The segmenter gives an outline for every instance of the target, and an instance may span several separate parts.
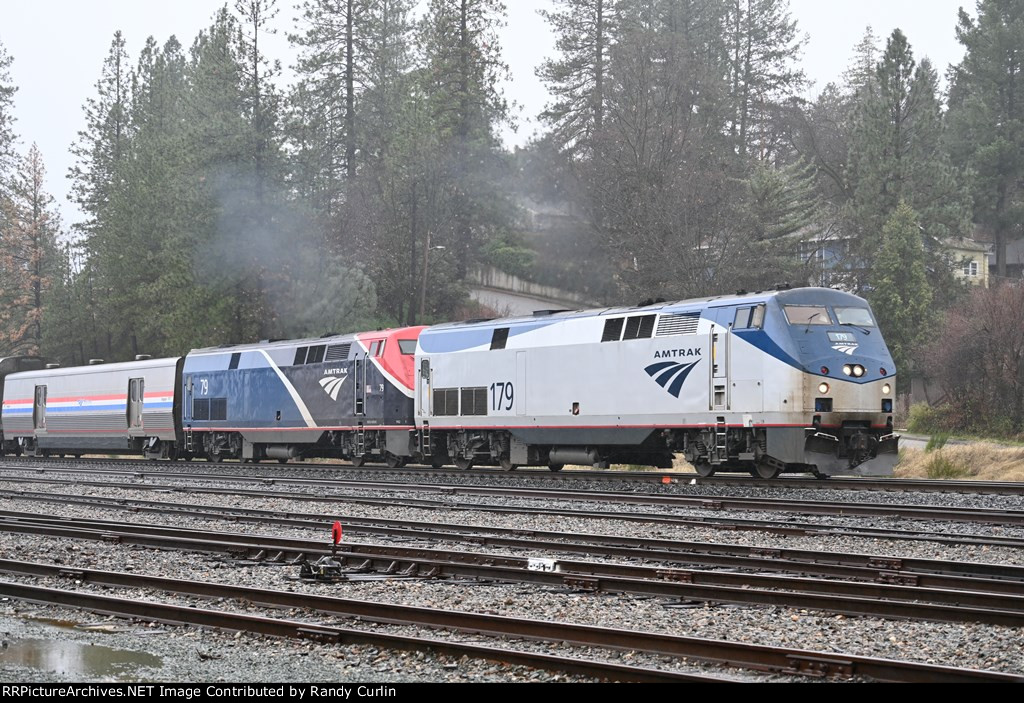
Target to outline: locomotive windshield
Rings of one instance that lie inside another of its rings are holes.
[[[402,355],[411,355],[415,354],[417,340],[413,339],[409,340],[401,339],[398,342],[400,349]]]
[[[826,307],[821,306],[785,305],[784,308],[787,319],[791,325],[833,325],[832,320]]]
[[[864,327],[874,327],[875,324],[870,312],[867,308],[853,307],[836,307],[834,309],[840,325],[850,325]]]

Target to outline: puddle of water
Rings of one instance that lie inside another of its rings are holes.
[[[0,663],[13,664],[73,676],[97,678],[132,679],[140,669],[161,667],[162,658],[147,653],[124,650],[78,642],[44,639],[24,639],[5,642],[0,652]]]
[[[71,629],[76,627],[80,624],[76,621],[42,617],[37,617],[29,614],[25,619],[45,624],[54,626],[54,627]]]

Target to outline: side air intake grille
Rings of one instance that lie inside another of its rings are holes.
[[[326,353],[325,361],[329,362],[347,360],[351,347],[351,343],[344,343],[344,344],[329,346]]]
[[[674,314],[663,314],[659,321],[656,336],[661,337],[688,334],[694,334],[697,332],[698,324],[700,318],[699,313],[676,313]]]

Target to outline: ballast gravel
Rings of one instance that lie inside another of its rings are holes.
[[[681,604],[662,599],[588,594],[532,586],[400,579],[319,584],[297,580],[297,567],[242,564],[217,556],[0,532],[0,553],[6,558],[219,582],[258,588],[286,589],[348,598],[666,633],[1024,673],[1019,629],[969,623],[936,623],[849,617],[790,608]],[[18,491],[39,491],[132,500],[160,500],[196,506],[207,505],[323,515],[323,530],[187,518],[189,528],[327,540],[327,527],[336,516],[422,521],[514,529],[594,534],[863,553],[885,556],[1024,565],[1024,550],[997,546],[844,535],[843,528],[907,529],[1024,539],[1024,528],[882,518],[812,516],[813,522],[835,529],[827,534],[787,536],[766,532],[566,516],[558,510],[609,510],[593,498],[574,500],[569,492],[561,500],[426,494],[397,485],[386,489],[269,487],[295,496],[267,498],[189,492],[189,487],[258,488],[254,483],[175,479],[175,491],[156,494],[145,485],[170,481],[152,474],[117,486],[87,485],[98,478],[84,473],[78,486],[19,482],[17,473],[0,473],[0,509],[51,516],[183,526],[181,515],[128,512],[111,508],[36,501],[16,495]],[[59,637],[154,653],[164,661],[159,668],[134,672],[141,681],[542,681],[583,679],[481,661],[221,633],[193,628],[152,628],[139,624],[106,634],[54,627],[39,618],[83,622],[97,619],[85,613],[0,600],[0,636],[5,640]],[[792,499],[940,505],[1009,510],[1024,510],[1024,498],[1015,496],[858,492],[817,489],[800,491],[751,487],[680,485],[629,487],[632,492],[691,495],[739,494]],[[615,510],[699,518],[765,520],[778,524],[805,517],[779,513],[626,505]],[[0,663],[0,681],[57,681],[59,674]],[[515,550],[423,540],[425,546],[515,554]],[[686,663],[687,669],[761,680],[781,679]],[[557,512],[529,515],[497,512],[493,506],[541,507]],[[405,507],[400,500],[428,497],[443,503],[432,507]],[[364,543],[385,539],[361,534],[353,525],[345,533]],[[678,667],[679,663],[651,656],[649,666]],[[301,491],[332,497],[329,502],[310,502]],[[596,480],[590,490],[624,490]],[[354,503],[356,497],[382,499],[391,503]],[[463,503],[463,510],[444,506],[444,500]],[[41,581],[0,574],[2,580]],[[46,478],[27,469],[23,477]],[[158,600],[172,603],[176,597],[164,594]],[[535,643],[517,642],[516,647],[534,647]]]

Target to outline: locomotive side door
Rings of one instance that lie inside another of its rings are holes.
[[[366,369],[368,362],[367,354],[360,354],[355,358],[354,413],[355,416],[363,416],[365,412],[366,384]]]
[[[710,410],[725,410],[729,408],[729,358],[730,332],[727,326],[715,324],[712,329],[710,343]]]
[[[185,423],[191,423],[192,419],[193,401],[193,380],[192,376],[187,376],[185,382],[184,387],[185,391],[184,395],[182,413],[183,411],[183,418]]]
[[[430,417],[431,413],[431,368],[429,358],[424,358],[420,360],[419,375],[419,415],[425,419]]]

